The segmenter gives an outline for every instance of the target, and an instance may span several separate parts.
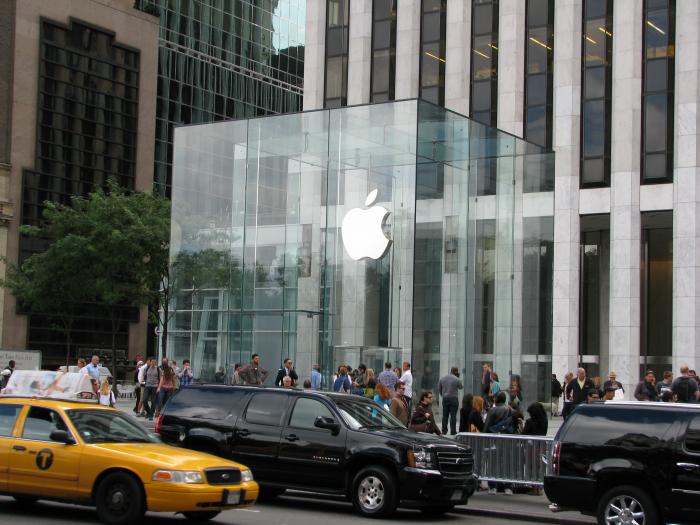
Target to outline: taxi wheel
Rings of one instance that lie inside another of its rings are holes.
[[[123,525],[140,522],[145,512],[145,504],[141,484],[131,475],[126,473],[119,472],[108,475],[100,482],[96,494],[96,503],[98,515],[102,523],[110,525]]]
[[[208,521],[214,518],[220,514],[220,511],[198,511],[194,512],[184,512],[183,515],[189,520],[195,522],[203,522]]]

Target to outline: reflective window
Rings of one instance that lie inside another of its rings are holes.
[[[0,436],[5,437],[10,437],[14,428],[15,423],[22,408],[20,405],[1,404],[0,407]]]
[[[370,101],[375,102],[394,100],[395,96],[396,41],[397,5],[397,0],[374,0],[373,5],[371,84]]]
[[[673,118],[674,97],[675,15],[675,0],[645,0],[643,36],[644,40],[642,110],[643,125],[642,132],[642,183],[657,182],[670,182],[673,178],[673,133],[674,129]]]
[[[553,48],[554,0],[527,0],[526,9],[526,59],[525,70],[526,82],[524,135],[527,140],[548,148],[552,148],[552,94]],[[540,76],[530,80],[533,75]]]
[[[165,413],[179,418],[220,420],[226,418],[230,412],[235,417],[240,413],[241,405],[246,393],[242,390],[231,390],[222,395],[221,389],[206,387],[195,386],[181,389],[168,402]]]
[[[471,90],[470,117],[487,125],[497,126],[497,104],[498,41],[499,5],[498,0],[472,0],[472,23]]]
[[[563,437],[565,442],[569,439],[574,439],[578,445],[619,447],[624,449],[653,448],[660,444],[677,418],[677,414],[670,410],[653,409],[649,410],[632,410],[621,407],[598,407],[595,411],[589,410],[575,413],[574,420]]]
[[[63,430],[67,431],[68,429],[60,415],[56,411],[41,407],[31,407],[24,424],[22,438],[32,440],[47,441],[51,441],[50,435],[55,430]]]
[[[421,27],[420,81],[420,97],[436,104],[443,105],[445,96],[445,70],[446,48],[446,6],[447,0],[422,0]]]
[[[583,8],[582,73],[581,128],[581,166],[580,180],[581,187],[608,186],[610,182],[611,105],[612,93],[612,78],[613,0],[585,0]]]
[[[260,393],[255,395],[248,405],[245,416],[245,420],[250,423],[268,425],[279,425],[287,403],[287,396],[283,394],[264,393]]]
[[[324,107],[329,108],[347,106],[348,45],[349,31],[349,6],[350,0],[327,0],[326,9],[326,43],[325,96]]]
[[[320,401],[313,399],[301,397],[296,402],[290,419],[289,426],[298,428],[311,429],[315,429],[314,422],[318,416],[333,418],[331,411]]]
[[[685,439],[685,448],[689,451],[695,453],[700,453],[700,417],[694,417],[688,426]]]

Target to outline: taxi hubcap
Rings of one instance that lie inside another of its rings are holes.
[[[112,487],[107,496],[108,506],[111,512],[116,513],[122,513],[126,510],[128,498],[125,490],[121,485],[117,485]]]
[[[645,525],[645,513],[640,503],[633,497],[624,495],[620,495],[612,499],[607,505],[605,515],[605,523],[611,525]]]
[[[380,479],[374,476],[368,476],[361,481],[358,488],[358,496],[361,507],[368,510],[374,510],[383,505],[385,489]]]

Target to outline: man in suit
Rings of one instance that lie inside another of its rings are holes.
[[[572,410],[581,403],[587,403],[588,390],[594,390],[595,388],[592,381],[586,377],[586,370],[580,367],[577,372],[577,377],[567,384],[566,389],[567,398],[571,399],[571,408]]]
[[[296,385],[298,379],[298,375],[294,370],[292,361],[290,358],[286,358],[283,362],[283,367],[279,369],[275,382],[275,385],[279,387],[283,385],[283,377],[290,377],[292,381],[292,386]]]

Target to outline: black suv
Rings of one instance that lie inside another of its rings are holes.
[[[471,450],[448,439],[409,431],[393,416],[374,402],[358,396],[276,388],[207,385],[183,388],[169,401],[157,422],[156,430],[165,442],[230,458],[249,466],[261,485],[262,495],[277,495],[288,489],[343,495],[350,499],[357,511],[364,515],[385,516],[393,512],[400,503],[425,509],[437,513],[449,511],[457,504],[465,504],[476,488]]]
[[[700,405],[641,402],[606,402],[579,406],[560,429],[555,438],[544,484],[546,495],[560,510],[571,509],[596,516],[599,524],[627,524],[654,525],[668,522],[687,523],[700,521]]]

